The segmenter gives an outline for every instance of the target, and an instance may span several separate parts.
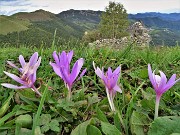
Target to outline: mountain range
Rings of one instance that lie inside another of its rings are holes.
[[[84,34],[84,32],[90,30],[97,29],[100,21],[100,17],[103,11],[81,10],[75,10],[71,9],[71,10],[64,11],[58,14],[54,14],[50,12],[41,9],[36,11],[28,13],[26,12],[20,12],[10,16],[6,16],[2,15],[0,17],[0,45],[8,45],[6,44],[12,45],[23,44],[34,45],[38,46],[42,44],[50,46],[52,42],[54,33],[56,29],[56,36],[57,40],[66,39],[81,39]],[[141,21],[146,27],[150,29],[150,34],[153,40],[151,44],[158,45],[176,45],[178,40],[180,43],[180,13],[162,14],[164,13],[149,12],[151,13],[147,13],[129,14],[128,17],[131,24],[136,21]]]

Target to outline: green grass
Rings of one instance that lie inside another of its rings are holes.
[[[147,134],[152,135],[153,131],[160,128],[155,125],[162,120],[158,119],[154,122],[155,93],[148,78],[147,69],[147,64],[150,63],[153,69],[161,70],[166,74],[168,79],[169,79],[172,74],[176,73],[178,78],[180,78],[180,46],[157,48],[158,47],[142,48],[138,47],[126,48],[119,50],[111,48],[89,48],[86,45],[68,42],[63,46],[54,45],[50,48],[18,47],[20,48],[10,47],[3,47],[0,51],[0,83],[7,82],[15,84],[15,82],[4,74],[3,71],[12,72],[10,73],[18,74],[17,70],[8,66],[6,62],[8,60],[12,61],[18,66],[18,55],[24,55],[26,62],[36,50],[42,58],[42,62],[37,72],[37,81],[36,83],[40,88],[41,93],[47,93],[41,98],[36,96],[35,93],[28,89],[22,90],[16,90],[12,99],[7,107],[8,108],[0,120],[0,134],[6,135],[18,133],[19,134],[30,134],[35,131],[36,135],[43,133],[46,134],[60,134],[67,135],[71,133],[73,135],[116,134],[129,135],[133,134],[142,135]],[[63,82],[53,71],[48,62],[53,61],[52,54],[55,48],[57,52],[74,50],[74,56],[72,62],[73,63],[78,59],[82,57],[86,60],[82,68],[87,68],[87,72],[84,77],[73,86],[72,101],[66,101],[66,90]],[[117,93],[114,101],[117,111],[116,113],[112,113],[109,106],[105,91],[105,87],[100,80],[95,74],[92,64],[93,60],[100,67],[104,67],[105,71],[109,66],[114,69],[121,64],[121,76],[119,81],[120,87],[124,90],[122,94]],[[172,116],[174,118],[178,119],[180,115],[179,105],[180,107],[180,99],[179,95],[180,83],[178,83],[174,86],[162,96],[160,103],[159,116],[167,120],[166,116]],[[2,106],[11,95],[10,94],[13,90],[0,86],[0,106]],[[28,121],[29,123],[26,127],[24,123],[17,123],[16,120],[19,116],[24,116],[28,114],[33,118],[33,122]],[[172,134],[164,127],[167,131],[163,131]],[[180,131],[176,130],[176,134]]]

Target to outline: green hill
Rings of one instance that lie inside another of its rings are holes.
[[[32,22],[41,21],[45,21],[54,20],[52,19],[56,18],[55,14],[51,13],[52,12],[45,11],[41,9],[40,10],[36,10],[36,11],[28,13],[26,12],[20,12],[13,15],[12,16],[16,18],[24,20],[28,20]]]
[[[7,33],[18,32],[23,31],[28,29],[28,27],[31,23],[27,20],[23,20],[17,19],[13,17],[4,16],[0,16],[0,34],[6,35]]]

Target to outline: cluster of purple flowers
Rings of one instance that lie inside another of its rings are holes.
[[[57,56],[57,54],[54,50],[53,55],[53,57],[55,61],[55,63],[50,62],[50,64],[53,68],[54,72],[62,79],[64,80],[65,85],[68,89],[69,93],[69,100],[71,97],[71,89],[76,79],[79,74],[84,62],[84,60],[85,59],[81,58],[75,62],[74,66],[73,67],[71,71],[70,69],[70,65],[73,55],[73,51],[71,51],[68,53],[67,54],[64,50],[60,55],[60,52]],[[76,80],[78,80],[85,74],[86,70],[85,68],[81,73],[78,79]]]
[[[85,68],[80,75],[80,72],[82,67],[84,63],[84,59],[82,58],[78,59],[75,63],[72,68],[72,70],[70,69],[70,65],[73,55],[73,51],[71,51],[67,53],[64,51],[62,53],[58,53],[58,55],[55,50],[52,55],[54,59],[55,63],[51,62],[50,63],[54,71],[63,81],[69,92],[69,100],[71,97],[71,90],[73,85],[76,79],[77,81],[85,74],[86,70]],[[2,83],[1,85],[8,88],[17,89],[21,89],[30,88],[39,95],[41,96],[41,94],[35,86],[34,84],[36,80],[36,72],[41,62],[41,57],[38,58],[38,54],[36,51],[31,57],[29,61],[30,62],[25,62],[24,58],[21,54],[19,57],[19,61],[21,66],[21,68],[19,68],[15,65],[9,61],[8,62],[9,65],[19,70],[20,74],[20,76],[19,77],[13,74],[4,71],[5,74],[10,77],[17,82],[21,84],[21,86],[19,86],[7,83]],[[120,77],[121,68],[119,65],[113,72],[110,66],[105,74],[104,72],[104,68],[100,69],[99,67],[95,67],[95,63],[93,61],[93,65],[96,75],[100,77],[103,82],[105,86],[108,100],[112,111],[115,111],[115,107],[113,102],[116,92],[122,93],[122,91],[119,86],[118,83],[119,75]],[[170,89],[173,85],[179,81],[180,81],[180,79],[176,80],[176,74],[173,74],[169,80],[168,82],[166,76],[162,71],[158,71],[160,72],[160,77],[159,75],[155,75],[155,71],[152,72],[152,70],[150,64],[148,64],[148,72],[149,78],[156,93],[156,101],[155,114],[155,118],[158,117],[158,113],[159,103],[161,97],[163,93]]]
[[[5,74],[10,77],[14,80],[22,85],[22,86],[13,85],[8,83],[2,83],[1,85],[8,88],[17,89],[21,89],[30,88],[34,91],[41,96],[40,92],[38,91],[34,85],[34,84],[36,80],[36,73],[37,69],[39,66],[41,62],[41,58],[40,56],[38,60],[38,54],[36,51],[31,57],[28,63],[26,63],[23,56],[21,54],[19,57],[19,61],[22,67],[20,68],[19,68],[15,65],[9,61],[8,62],[9,65],[19,70],[20,74],[20,76],[19,77],[15,75],[4,71]]]

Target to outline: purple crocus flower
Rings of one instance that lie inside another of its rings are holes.
[[[70,65],[73,55],[73,51],[71,51],[67,53],[64,51],[60,54],[59,52],[58,56],[55,50],[52,55],[55,61],[55,63],[50,62],[51,67],[52,66],[55,73],[64,80],[65,85],[68,89],[69,93],[69,100],[71,97],[71,90],[74,83],[76,79],[79,74],[84,62],[84,60],[85,59],[81,58],[75,62],[75,63],[71,71],[70,70]],[[85,74],[86,70],[85,68],[81,73],[78,79],[76,80],[78,80]]]
[[[1,85],[8,88],[17,89],[21,89],[30,88],[34,91],[41,96],[40,92],[35,88],[34,84],[36,80],[36,73],[37,69],[39,66],[41,61],[41,57],[40,56],[38,60],[38,54],[36,51],[31,57],[28,63],[26,63],[23,56],[21,54],[19,57],[19,61],[22,67],[20,68],[19,68],[11,62],[9,61],[7,61],[9,65],[19,70],[20,72],[20,77],[19,77],[15,75],[4,71],[5,74],[10,77],[14,80],[22,85],[23,86],[19,86],[7,83],[2,83]]]
[[[122,93],[122,91],[118,85],[117,82],[118,84],[118,79],[120,75],[120,72],[121,68],[119,65],[114,71],[114,73],[110,67],[109,67],[107,72],[104,75],[103,67],[102,70],[98,67],[96,69],[95,64],[93,61],[93,65],[95,72],[97,75],[98,76],[102,79],[104,84],[106,88],[106,91],[109,103],[112,111],[115,111],[115,109],[114,105],[113,100],[115,96],[116,92],[118,92]]]
[[[176,77],[176,74],[173,74],[169,80],[168,82],[166,76],[162,71],[158,71],[160,72],[160,77],[159,75],[155,75],[154,71],[155,72],[154,70],[153,73],[150,65],[149,63],[148,65],[148,72],[149,78],[151,82],[156,93],[156,100],[155,113],[155,117],[153,118],[157,118],[158,116],[158,111],[160,99],[163,93],[164,93],[171,88],[174,84],[180,80],[180,79],[176,80],[175,81]]]

